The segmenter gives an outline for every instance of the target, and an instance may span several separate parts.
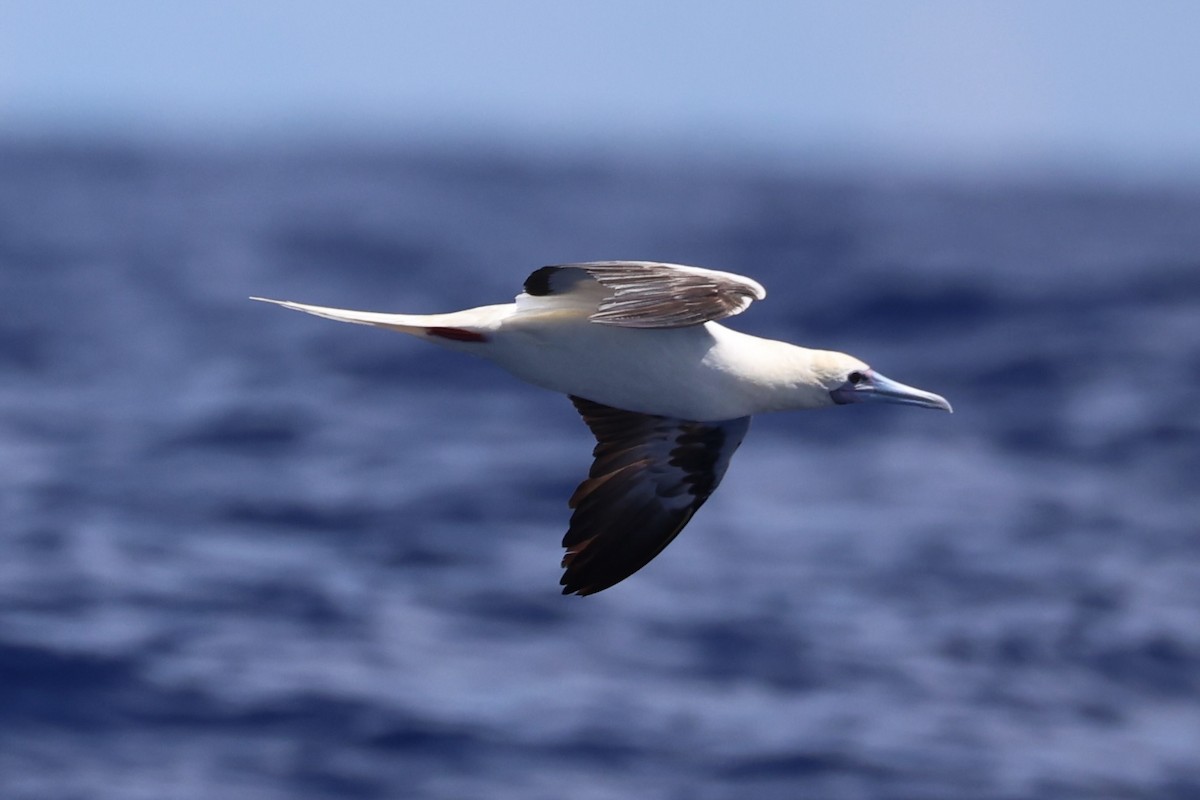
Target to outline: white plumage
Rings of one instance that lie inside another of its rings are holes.
[[[641,568],[672,540],[716,487],[755,413],[877,400],[951,410],[945,398],[888,380],[854,357],[751,336],[724,327],[715,321],[741,312],[766,292],[757,282],[731,273],[655,262],[592,262],[545,267],[531,274],[514,302],[428,316],[363,312],[255,298],[330,319],[392,329],[487,358],[527,382],[570,396],[597,438],[594,467],[569,502],[575,510],[565,541],[563,593],[589,594],[611,586]]]

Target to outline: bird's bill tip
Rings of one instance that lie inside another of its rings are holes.
[[[871,370],[866,373],[866,379],[856,383],[846,383],[830,392],[834,402],[840,404],[871,402],[883,402],[928,408],[953,413],[952,405],[942,396],[906,385]]]

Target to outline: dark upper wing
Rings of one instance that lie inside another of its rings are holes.
[[[718,485],[734,453],[749,427],[750,417],[714,423],[696,422],[624,411],[575,397],[570,397],[597,439],[590,475],[579,485],[568,503],[574,510],[563,544],[567,551],[563,559],[563,593],[592,594],[614,585],[643,567],[669,544]]]
[[[753,300],[765,298],[765,289],[755,281],[735,274],[675,264],[612,261],[569,264],[544,267],[531,274],[524,284],[525,293],[534,296],[578,294],[596,301],[597,309],[590,317],[593,322],[636,328],[659,328],[688,326],[732,316],[745,310]],[[603,291],[595,292],[595,281]]]

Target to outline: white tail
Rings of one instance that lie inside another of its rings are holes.
[[[513,306],[488,306],[456,312],[424,315],[379,313],[318,306],[259,297],[249,299],[273,304],[336,321],[380,327],[433,340],[454,349],[465,349],[462,344],[473,345],[488,341],[501,320],[511,312]]]
[[[436,318],[449,315],[409,315],[359,311],[311,305],[252,296],[250,299],[273,304],[325,318],[343,322],[383,327],[415,335],[424,334],[426,328],[438,325]]]

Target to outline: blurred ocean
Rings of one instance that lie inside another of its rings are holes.
[[[936,180],[679,159],[669,162],[452,150],[223,152],[10,141],[0,145],[0,791],[4,800],[143,800],[373,798],[1048,800],[1200,797],[1200,189],[1065,179]],[[541,264],[608,258],[666,259],[746,273],[771,292],[731,327],[857,354],[891,377],[946,395],[956,414],[863,406],[758,418],[718,492],[677,541],[635,577],[593,598],[561,597],[557,583],[567,498],[586,470],[593,441],[566,399],[521,384],[490,365],[381,331],[336,324],[248,302],[251,294],[356,308],[430,313],[508,300]]]

